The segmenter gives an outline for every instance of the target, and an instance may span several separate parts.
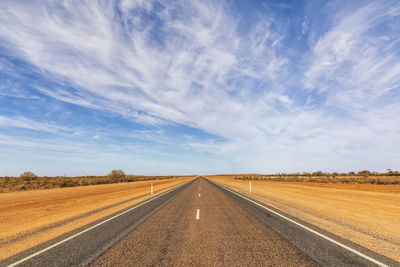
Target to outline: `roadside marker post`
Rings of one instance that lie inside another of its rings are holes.
[[[123,215],[144,205],[152,201],[178,189],[188,184],[193,181],[191,181],[184,183],[184,184],[171,189],[156,196],[138,204],[128,209],[118,213],[112,217],[104,220],[77,233],[62,240],[41,250],[30,255],[18,261],[8,265],[8,267],[14,267],[30,259],[47,251],[81,235],[89,231],[114,219]]]
[[[250,195],[252,193],[252,189],[251,180],[249,183],[249,189]]]
[[[153,183],[151,183],[151,194],[153,194]]]
[[[296,221],[282,214],[263,205],[232,190],[226,187],[227,186],[218,185],[218,186],[223,188],[228,191],[254,204],[290,222],[320,237],[353,253],[361,257],[374,263],[379,266],[385,267],[389,267],[388,265],[373,258],[359,251],[341,243],[331,238]],[[215,183],[212,184],[216,185]]]

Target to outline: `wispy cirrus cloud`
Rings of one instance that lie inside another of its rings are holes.
[[[353,13],[347,15],[345,11],[337,17],[338,23],[320,39],[313,48],[313,62],[305,75],[304,83],[306,88],[327,89],[328,85],[331,92],[340,90],[355,94],[361,95],[361,91],[370,93],[374,92],[374,98],[398,87],[399,78],[398,80],[399,71],[398,64],[399,59],[397,50],[400,39],[397,34],[398,30],[394,25],[399,21],[398,4],[394,6],[386,3],[377,2],[373,2],[358,9]],[[381,27],[385,27],[385,31],[379,31]]]
[[[268,23],[260,22],[250,34],[250,41],[237,35],[235,21],[225,13],[223,5],[215,6],[210,3],[196,2],[182,3],[176,7],[171,7],[164,3],[165,7],[156,14],[150,14],[145,11],[152,5],[147,2],[144,7],[137,3],[131,6],[123,3],[119,6],[105,5],[98,3],[67,4],[61,7],[57,4],[49,3],[42,8],[35,9],[41,14],[30,13],[24,6],[17,3],[11,9],[5,10],[2,33],[17,51],[35,65],[76,85],[87,98],[88,93],[109,101],[108,106],[125,105],[173,122],[186,124],[220,134],[227,135],[231,133],[225,126],[220,127],[220,121],[227,121],[226,113],[236,120],[242,117],[243,128],[255,128],[247,122],[253,109],[250,101],[229,96],[229,92],[237,91],[235,83],[242,79],[243,74],[266,80],[280,70],[286,59],[276,54],[273,47],[277,45],[279,37],[271,37],[268,28]],[[74,97],[67,97],[71,92],[50,92],[48,88],[49,95],[83,105],[96,105],[96,98],[92,98],[90,102]],[[163,26],[162,32],[154,32],[159,23]],[[35,18],[39,18],[35,26],[29,23]],[[153,22],[147,17],[152,15],[158,17]],[[240,88],[243,94],[252,89]],[[125,115],[132,111],[119,111]],[[178,11],[184,14],[175,18]],[[19,35],[12,34],[16,31],[23,33]],[[223,100],[224,106],[216,105]],[[104,100],[100,106],[105,106]],[[271,59],[264,59],[265,55]]]
[[[391,156],[393,152],[389,145],[398,138],[399,129],[393,123],[398,111],[400,71],[398,26],[400,9],[398,3],[373,1],[341,7],[339,0],[328,4],[306,4],[302,9],[286,4],[284,9],[271,5],[250,4],[247,11],[237,7],[235,2],[189,1],[89,1],[31,1],[29,6],[21,1],[3,1],[0,5],[0,39],[8,57],[24,61],[38,77],[29,92],[50,101],[55,101],[73,114],[69,116],[76,122],[81,111],[71,110],[70,104],[103,114],[117,114],[136,127],[143,127],[150,152],[156,145],[164,144],[179,148],[182,158],[189,151],[231,162],[240,162],[242,171],[297,171],[321,168],[330,170],[352,168],[345,160],[337,162],[339,157],[349,158],[354,151],[373,152],[383,146]],[[12,122],[18,115],[2,114],[3,124],[19,127],[30,126],[45,131],[47,126],[28,118]],[[90,127],[81,122],[73,127],[87,133],[87,138],[97,141],[103,137],[93,129],[107,130],[102,127]],[[114,128],[116,138],[107,140],[122,147],[126,132]],[[11,77],[17,68],[1,64],[3,72]],[[12,83],[1,91],[6,98],[8,88],[19,91]],[[354,168],[365,168],[361,160],[353,160]],[[109,118],[103,117],[95,125],[112,123]],[[299,26],[289,22],[288,11],[295,21],[300,21]],[[328,16],[313,16],[312,12],[322,12]],[[371,156],[365,163],[377,159]],[[45,80],[50,82],[42,84],[37,80]],[[22,72],[21,77],[30,76]]]
[[[43,132],[55,133],[63,131],[70,131],[72,130],[55,124],[39,122],[37,120],[33,120],[23,117],[9,117],[1,116],[0,114],[0,126],[6,128],[4,127],[21,128],[28,129]]]

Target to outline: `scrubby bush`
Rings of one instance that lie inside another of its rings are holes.
[[[33,180],[37,178],[37,174],[36,176],[33,172],[27,171],[23,173],[19,176],[20,178],[21,179],[25,181],[29,181]]]
[[[229,177],[242,180],[260,180],[269,181],[292,182],[301,182],[324,183],[334,183],[357,184],[371,184],[388,185],[390,184],[395,185],[400,184],[400,172],[389,169],[387,173],[381,173],[373,171],[363,170],[356,173],[353,171],[346,173],[342,173],[340,174],[336,172],[329,173],[327,172],[318,171],[311,173],[308,172],[287,174],[283,173],[272,174],[264,175],[251,175],[247,174],[241,175],[216,175],[219,177]]]
[[[111,178],[115,182],[121,181],[124,177],[125,179],[125,173],[121,170],[112,170],[107,176]]]

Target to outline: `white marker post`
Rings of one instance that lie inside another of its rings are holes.
[[[251,180],[249,183],[249,191],[251,195],[252,191]]]
[[[151,183],[151,194],[153,194],[153,183]]]
[[[200,209],[197,209],[196,216],[196,220],[199,220],[200,216]]]

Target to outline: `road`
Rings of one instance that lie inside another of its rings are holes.
[[[400,266],[398,262],[389,259],[299,220],[265,205],[252,200],[202,178],[199,178],[189,183],[109,217],[10,258],[0,263],[0,267],[16,263],[20,266],[80,266],[89,264],[93,266],[134,266],[163,265],[171,266],[216,265],[311,266]]]
[[[128,235],[105,254],[94,262],[92,266],[125,266],[129,265],[176,266],[196,266],[200,265],[207,266],[218,264],[227,266],[238,265],[248,265],[259,266],[264,264],[288,266],[300,265],[317,266],[313,261],[298,249],[282,238],[275,232],[264,225],[261,221],[239,206],[230,198],[214,186],[203,179],[199,179],[195,182],[165,207]],[[197,220],[197,210],[199,210],[199,215]]]

